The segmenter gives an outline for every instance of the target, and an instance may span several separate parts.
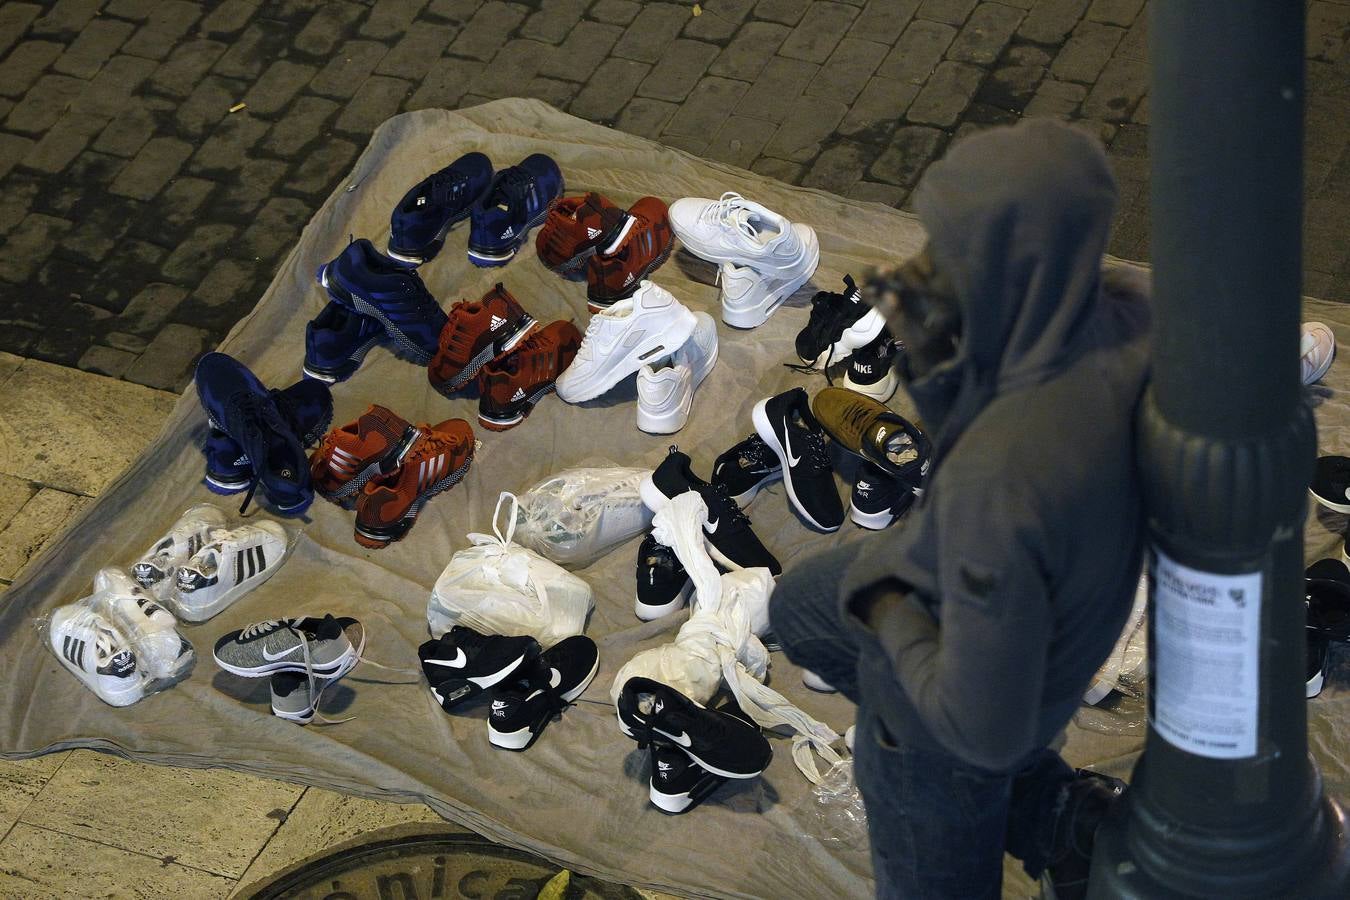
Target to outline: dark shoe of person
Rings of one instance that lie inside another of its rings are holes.
[[[562,195],[564,188],[563,176],[554,160],[543,154],[532,154],[517,165],[497,172],[490,187],[473,206],[468,251],[469,261],[477,266],[484,267],[505,265],[525,242],[531,229],[544,222],[554,201]]]
[[[849,514],[851,520],[860,527],[872,530],[880,530],[888,527],[900,518],[911,506],[916,495],[909,483],[870,463],[864,463],[859,470],[852,489]]]
[[[1050,883],[1055,900],[1082,900],[1086,897],[1095,835],[1098,827],[1126,790],[1126,784],[1122,780],[1080,768],[1075,778],[1064,787],[1066,793],[1054,836],[1055,850],[1042,878]]]
[[[488,719],[489,742],[499,748],[517,751],[526,750],[536,741],[553,717],[581,695],[590,684],[598,671],[599,655],[596,643],[586,635],[573,635],[543,651],[522,675],[505,680],[493,689],[491,707]]]
[[[638,741],[641,747],[661,739],[677,747],[706,771],[726,778],[745,779],[756,777],[767,768],[772,758],[772,749],[759,727],[727,712],[702,706],[668,685],[644,677],[632,677],[623,685],[617,705],[620,728],[628,736]]]
[[[898,346],[888,329],[883,328],[879,335],[869,344],[853,352],[844,379],[844,386],[881,402],[889,401],[899,384],[899,377],[895,369]]]
[[[660,543],[649,533],[640,544],[637,557],[635,613],[640,620],[649,621],[668,615],[684,607],[692,593],[693,586],[686,571],[671,548]]]
[[[418,429],[385,407],[373,404],[358,419],[330,431],[310,458],[311,479],[318,494],[328,500],[341,503],[357,495],[371,479],[388,474],[398,467],[420,435]]]
[[[544,265],[564,275],[581,270],[599,247],[611,245],[628,219],[626,212],[598,193],[591,192],[581,196],[562,198],[555,203],[536,238],[536,254]]]
[[[450,419],[433,426],[424,424],[418,426],[418,435],[399,467],[388,474],[374,478],[365,485],[357,502],[354,538],[361,546],[378,549],[403,538],[410,530],[428,500],[458,483],[467,471],[473,458],[475,442],[471,427],[463,419]]]
[[[714,463],[711,480],[712,484],[725,487],[732,500],[743,508],[749,505],[761,488],[774,481],[781,480],[782,470],[780,460],[756,433],[752,434],[717,457]]]
[[[369,240],[362,238],[352,242],[333,260],[317,268],[316,278],[331,299],[379,322],[390,340],[403,355],[420,365],[428,365],[436,351],[438,339],[446,320],[446,315],[418,275],[415,267],[380,254]]]
[[[863,302],[862,293],[850,275],[844,275],[844,291],[838,293],[822,291],[813,296],[808,323],[795,338],[795,349],[803,364],[819,369],[824,369],[872,343],[885,327],[882,316]]]
[[[408,191],[392,213],[387,255],[399,261],[416,265],[433,259],[443,246],[446,235],[455,224],[469,217],[474,205],[490,187],[493,179],[493,167],[489,157],[479,152],[469,152],[423,180]]]
[[[834,479],[833,468],[825,441],[825,433],[809,407],[805,390],[797,388],[760,401],[753,408],[752,417],[757,434],[780,460],[788,501],[809,526],[824,532],[833,532],[843,524],[845,513]]]
[[[241,363],[224,353],[212,352],[202,357],[195,370],[194,382],[211,427],[230,436],[249,460],[253,473],[241,511],[246,508],[258,486],[279,513],[285,515],[300,515],[311,504],[313,495],[302,437],[279,409],[274,395]]]
[[[1331,455],[1317,458],[1315,473],[1309,488],[1310,494],[1322,506],[1339,513],[1350,514],[1350,457]]]
[[[820,390],[811,401],[812,412],[824,431],[840,447],[913,486],[918,486],[930,463],[931,447],[927,436],[915,425],[892,411],[881,402],[844,388],[828,387]]]
[[[331,384],[346,380],[357,371],[369,351],[385,338],[385,330],[378,320],[361,314],[334,300],[330,300],[318,316],[306,324],[305,355],[302,372],[305,377]]]
[[[438,639],[426,641],[418,649],[418,657],[432,694],[446,711],[515,675],[539,655],[541,649],[535,638],[528,636],[485,635],[465,626],[456,625]]]
[[[521,423],[547,394],[555,390],[556,380],[574,359],[581,342],[581,333],[570,321],[558,320],[533,333],[513,351],[500,359],[489,363],[482,369],[478,419],[483,427],[493,431],[505,431]]]
[[[428,367],[428,378],[432,386],[447,397],[470,384],[487,364],[511,352],[537,328],[537,321],[526,312],[513,295],[499,282],[478,301],[459,301],[453,305],[438,339],[436,349]]]
[[[679,495],[691,490],[699,493],[708,509],[708,517],[704,524],[704,532],[709,554],[718,564],[728,569],[767,567],[774,576],[781,574],[781,566],[752,530],[750,520],[730,496],[725,486],[708,483],[693,473],[689,457],[672,446],[667,456],[649,476],[641,482],[640,491],[644,504],[654,512]]]
[[[648,279],[667,259],[673,247],[674,237],[666,204],[656,197],[642,197],[629,209],[627,221],[610,244],[600,246],[587,263],[588,310],[595,313],[631,296],[644,279]]]

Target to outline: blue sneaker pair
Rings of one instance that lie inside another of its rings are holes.
[[[395,260],[379,252],[369,240],[362,238],[352,242],[333,260],[319,267],[315,276],[333,301],[350,311],[376,321],[399,352],[423,366],[428,364],[437,350],[440,333],[446,321],[446,315],[417,274],[415,266]],[[337,370],[354,372],[369,347],[364,344],[370,337],[357,321],[346,325],[325,350],[327,362],[338,361]],[[307,359],[311,349],[307,341]]]
[[[484,154],[472,151],[413,187],[402,199],[391,216],[389,257],[415,266],[431,259],[439,252],[451,227],[467,217],[472,217],[467,258],[477,266],[499,266],[509,262],[528,237],[529,231],[544,221],[553,202],[563,194],[563,177],[556,163],[547,155],[535,154],[493,175],[491,160]]]
[[[385,337],[385,329],[378,320],[361,314],[334,300],[330,301],[318,316],[307,324],[305,341],[306,353],[302,371],[305,377],[330,384],[346,380],[359,368],[366,354]]]
[[[242,515],[259,486],[276,510],[284,515],[299,515],[307,509],[313,498],[305,446],[324,433],[332,417],[332,398],[325,383],[305,380],[283,391],[269,391],[245,365],[225,354],[212,351],[199,360],[194,378],[199,397],[214,432],[207,442],[208,487],[220,494],[248,490],[240,509]]]

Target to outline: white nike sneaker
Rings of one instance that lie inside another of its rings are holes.
[[[1334,334],[1328,326],[1320,322],[1308,322],[1302,324],[1300,348],[1301,378],[1305,385],[1313,384],[1325,376],[1334,359],[1336,347]]]
[[[172,587],[177,567],[185,563],[203,546],[210,541],[213,532],[227,528],[227,518],[221,510],[210,504],[203,503],[191,507],[175,522],[166,535],[149,548],[131,568],[132,575],[139,584],[161,600]]]
[[[220,532],[188,562],[178,569],[172,601],[180,618],[190,622],[206,621],[223,610],[236,600],[267,580],[281,566],[287,550],[288,536],[284,528],[275,522],[264,520],[227,531]]]
[[[94,586],[99,608],[127,640],[148,677],[154,679],[175,679],[184,674],[194,660],[193,647],[177,632],[177,620],[130,576],[118,569],[107,568],[99,571],[95,577]]]
[[[129,706],[144,697],[146,679],[124,637],[105,619],[84,603],[75,603],[57,608],[52,614],[48,624],[48,640],[51,648],[63,665],[102,700],[115,707]]]
[[[637,424],[640,430],[654,434],[675,433],[682,429],[688,420],[695,391],[715,366],[718,354],[718,341],[715,321],[707,313],[697,312],[694,332],[669,360],[669,364],[658,367],[644,364],[639,371],[637,381]]]
[[[556,380],[556,393],[567,403],[579,403],[601,396],[629,375],[638,371],[644,363],[674,353],[691,335],[697,323],[694,313],[682,305],[668,291],[645,279],[631,298],[619,301],[592,317],[574,360]]]
[[[818,240],[813,230],[807,226],[795,224],[791,228],[798,232],[804,251],[798,266],[790,270],[762,272],[752,267],[727,263],[721,265],[718,278],[721,284],[722,318],[725,323],[734,327],[747,329],[761,326],[779,307],[811,278],[819,262],[820,251]]]
[[[717,201],[701,198],[682,198],[669,207],[672,228],[688,250],[696,256],[712,262],[750,266],[762,273],[782,278],[794,278],[803,267],[803,260],[811,254],[803,242],[803,232],[782,216],[733,192],[727,192]]]

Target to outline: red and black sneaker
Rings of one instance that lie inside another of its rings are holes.
[[[311,480],[317,493],[326,499],[341,504],[353,499],[371,479],[389,473],[399,465],[419,435],[416,428],[388,409],[378,405],[373,405],[355,421],[331,430],[310,458]]]
[[[588,292],[588,309],[596,313],[633,294],[642,280],[646,279],[666,261],[673,247],[674,237],[666,204],[656,197],[642,197],[631,207],[627,220],[612,241],[599,247],[589,261],[587,270]]]
[[[600,246],[611,243],[627,219],[626,212],[601,195],[591,192],[583,196],[563,198],[556,202],[536,238],[537,257],[547,266],[563,274],[578,271]]]
[[[468,423],[461,419],[452,419],[434,425],[418,425],[419,434],[399,468],[366,484],[359,499],[356,512],[355,540],[364,547],[381,548],[404,537],[412,527],[421,509],[430,498],[458,483],[470,466],[475,447],[473,432]]]
[[[436,390],[447,396],[467,386],[487,363],[508,353],[536,328],[537,322],[501,284],[497,284],[478,301],[462,301],[455,303],[441,332],[437,350],[428,367],[428,379]]]
[[[571,322],[559,320],[532,334],[512,353],[500,360],[489,364],[483,369],[479,406],[479,421],[482,426],[492,431],[504,431],[519,424],[545,395],[554,389],[556,380],[572,361],[581,343],[581,333]]]

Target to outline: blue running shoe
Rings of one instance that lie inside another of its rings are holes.
[[[306,325],[306,351],[302,372],[305,377],[330,384],[346,380],[358,369],[367,353],[384,338],[385,330],[377,319],[357,313],[339,302],[330,300],[318,316]]]
[[[442,248],[445,237],[452,227],[469,216],[474,206],[490,187],[493,180],[493,168],[488,156],[478,152],[471,152],[461,157],[415,186],[407,193],[392,214],[388,253],[394,259],[415,265],[430,261]]]
[[[468,249],[468,260],[480,267],[498,266],[507,263],[524,243],[530,230],[539,225],[546,219],[552,203],[562,195],[564,187],[562,174],[554,161],[545,154],[533,154],[519,164],[498,172],[490,188],[473,208]]]
[[[194,379],[200,400],[212,427],[233,439],[248,459],[253,470],[241,511],[246,509],[256,489],[260,487],[276,509],[284,515],[300,515],[313,501],[308,462],[300,435],[278,406],[277,399],[243,364],[222,352],[207,353],[198,363]],[[314,383],[314,389],[327,390],[321,383]],[[328,411],[331,419],[331,396]]]
[[[324,436],[332,419],[333,405],[331,393],[326,383],[305,379],[283,390],[274,389],[270,392],[279,411],[306,448],[316,443]],[[206,486],[214,493],[225,495],[235,494],[248,489],[254,478],[254,470],[245,452],[236,441],[224,432],[212,428],[202,451],[206,458]]]
[[[378,320],[389,337],[403,354],[423,366],[427,365],[438,348],[439,336],[447,317],[425,286],[413,266],[393,260],[378,252],[369,240],[362,238],[352,242],[334,260],[319,267],[316,277],[332,299],[361,314]]]

